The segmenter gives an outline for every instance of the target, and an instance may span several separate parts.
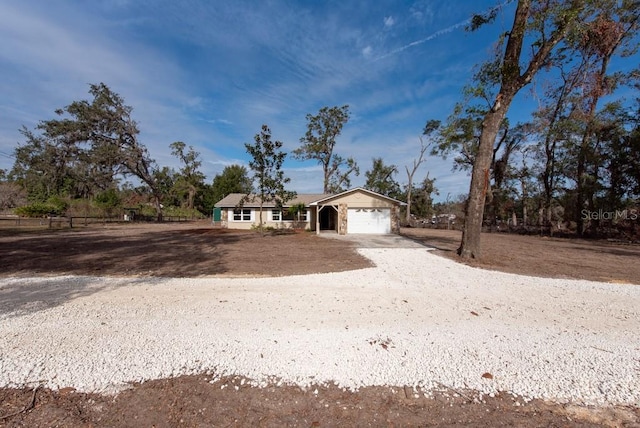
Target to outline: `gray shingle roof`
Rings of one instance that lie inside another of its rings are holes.
[[[287,202],[284,206],[290,206],[296,204],[303,203],[307,206],[313,202],[324,199],[330,196],[330,194],[298,194],[297,197],[292,200]],[[242,198],[247,195],[241,193],[232,193],[216,203],[214,206],[218,208],[230,208],[238,206]],[[251,208],[255,208],[260,206],[260,201],[257,194],[253,200],[249,199],[243,205],[244,207]],[[275,202],[266,202],[262,207],[275,207]]]

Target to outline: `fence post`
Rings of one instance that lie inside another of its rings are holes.
[[[52,228],[52,216],[49,216],[48,227],[48,228]]]

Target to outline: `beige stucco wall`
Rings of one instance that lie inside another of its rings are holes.
[[[390,208],[394,206],[392,202],[380,199],[364,193],[355,192],[334,199],[330,199],[322,202],[323,205],[336,205],[345,204],[349,208]]]
[[[262,214],[263,218],[263,225],[266,227],[286,229],[295,227],[310,230],[315,230],[316,219],[314,210],[309,209],[308,216],[309,220],[305,222],[289,221],[271,221],[271,208],[267,209],[264,209]],[[259,225],[260,215],[259,209],[252,209],[252,221],[233,221],[233,209],[222,209],[222,226],[231,229],[249,230]]]

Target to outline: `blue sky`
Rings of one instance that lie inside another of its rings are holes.
[[[334,150],[344,157],[354,156],[361,168],[361,175],[352,179],[352,186],[363,185],[374,156],[398,167],[397,182],[407,184],[406,168],[418,154],[421,130],[428,119],[446,119],[472,73],[473,66],[489,56],[497,34],[511,26],[513,5],[506,7],[493,26],[471,34],[462,28],[471,15],[496,4],[492,1],[383,1],[292,1],[117,0],[69,1],[4,0],[0,7],[0,168],[11,169],[13,150],[22,139],[19,130],[22,125],[33,128],[38,121],[53,118],[54,110],[80,99],[89,99],[88,84],[104,82],[134,108],[133,115],[141,130],[140,139],[160,165],[179,167],[168,146],[175,141],[183,141],[200,152],[208,182],[228,164],[249,164],[243,143],[251,142],[263,123],[270,126],[274,138],[283,141],[287,153],[298,147],[306,129],[306,113],[316,114],[320,107],[349,104],[351,116]],[[414,177],[417,183],[429,172],[440,192],[439,201],[468,191],[469,178],[466,173],[451,173],[452,160],[429,158]],[[293,189],[301,193],[322,191],[322,171],[318,164],[290,159],[284,165]],[[514,107],[512,114],[530,110],[535,100],[524,97]]]

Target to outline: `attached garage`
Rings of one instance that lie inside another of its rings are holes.
[[[315,230],[319,233],[323,231],[333,231],[341,235],[348,234],[380,234],[399,233],[399,208],[405,203],[363,188],[355,188],[336,195],[332,195],[314,202],[309,206],[317,208],[317,224]]]
[[[348,211],[347,225],[348,225],[347,233],[352,234],[386,234],[391,233],[391,212],[390,208],[349,208]]]

